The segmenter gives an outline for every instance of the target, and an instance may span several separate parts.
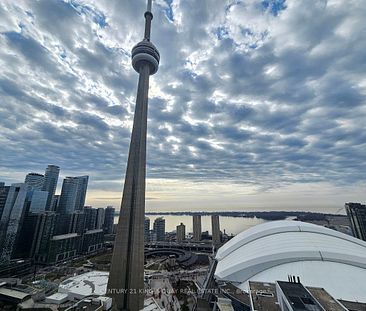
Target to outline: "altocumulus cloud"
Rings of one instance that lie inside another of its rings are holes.
[[[148,150],[148,168],[149,188],[156,205],[165,198],[172,199],[168,192],[186,194],[199,193],[199,189],[211,189],[213,196],[223,192],[227,203],[232,187],[237,206],[245,204],[245,196],[238,200],[240,192],[251,195],[279,191],[297,185],[294,191],[303,191],[301,185],[309,185],[330,197],[335,194],[329,189],[345,186],[358,188],[364,186],[366,166],[365,98],[366,92],[366,8],[363,0],[264,0],[225,1],[219,0],[156,0],[152,36],[161,53],[160,71],[152,78],[150,92]],[[137,77],[130,65],[131,47],[142,38],[145,0],[73,0],[5,1],[0,3],[0,110],[1,176],[4,181],[17,182],[30,170],[43,170],[46,164],[53,163],[62,166],[64,175],[90,173],[92,190],[99,201],[102,191],[119,192],[126,162],[133,114]],[[223,184],[230,188],[215,188]]]

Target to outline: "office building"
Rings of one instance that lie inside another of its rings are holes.
[[[85,206],[83,210],[84,210],[85,218],[85,230],[92,230],[96,229],[97,218],[98,214],[98,210],[93,208],[90,206]]]
[[[150,219],[147,217],[145,217],[144,226],[144,239],[145,243],[150,241]]]
[[[60,169],[58,166],[52,165],[48,165],[45,172],[43,185],[42,190],[48,192],[47,204],[46,205],[46,210],[50,210],[51,206],[51,202],[56,190],[59,175]]]
[[[80,235],[81,235],[84,233],[86,225],[86,220],[85,213],[81,211],[77,211],[73,213],[72,213],[68,232],[66,233],[76,233]]]
[[[9,190],[0,222],[0,243],[1,247],[0,254],[0,264],[8,263],[12,257],[16,247],[16,243],[19,236],[22,224],[25,214],[26,201],[27,191],[27,185],[23,183],[18,184],[12,184]]]
[[[5,183],[0,183],[0,219],[1,221],[2,214],[4,209],[8,194],[10,187],[11,186],[5,186]]]
[[[105,209],[103,208],[99,208],[97,209],[97,213],[96,224],[95,229],[103,229],[105,214],[104,216],[105,212]]]
[[[57,215],[53,212],[45,212],[37,215],[37,222],[35,228],[35,232],[34,237],[32,242],[32,246],[30,254],[30,257],[34,258],[36,263],[46,263],[47,261],[51,238],[54,236],[56,223],[57,219]]]
[[[38,213],[46,211],[46,208],[48,196],[48,192],[46,191],[34,190],[30,190],[28,193],[27,201],[28,199],[30,204],[29,208],[29,212],[36,213]]]
[[[104,237],[104,233],[102,229],[96,229],[92,230],[89,230],[84,233],[82,237],[82,241],[81,252],[83,254],[95,253],[93,252],[99,251],[103,249]]]
[[[66,177],[63,182],[58,208],[58,212],[64,214],[70,214],[78,210],[83,210],[85,202],[88,180],[88,176],[81,176],[77,177]]]
[[[54,231],[54,235],[62,235],[70,233],[70,225],[72,218],[73,214],[62,214],[56,213],[56,222]]]
[[[185,225],[182,223],[176,227],[176,239],[178,243],[182,243],[185,239],[186,234],[185,229]]]
[[[88,184],[89,176],[81,176],[77,177],[73,177],[78,179],[78,187],[76,200],[75,205],[75,210],[83,210],[83,208],[85,204],[87,190]]]
[[[346,203],[345,206],[346,211],[351,224],[353,234],[355,237],[363,240],[366,241],[366,205],[358,203]]]
[[[105,234],[112,234],[113,232],[114,219],[115,213],[115,209],[111,206],[107,206],[106,210],[105,208],[104,226],[104,230]]]
[[[26,175],[25,180],[24,182],[32,189],[42,191],[44,183],[44,175],[36,173],[30,173]]]
[[[20,233],[19,238],[16,244],[16,249],[15,253],[14,258],[34,258],[36,262],[41,263],[46,261],[47,254],[48,252],[49,242],[53,235],[54,231],[56,216],[54,212],[45,212],[41,213],[27,213],[22,224]]]
[[[156,218],[153,224],[153,230],[156,235],[156,241],[165,241],[165,219],[162,217],[158,217],[160,218]]]
[[[55,195],[52,197],[50,210],[53,211],[58,211],[58,207],[59,203],[60,195]]]
[[[156,242],[157,240],[157,235],[155,231],[154,230],[150,230],[149,237],[149,241],[152,242]]]
[[[21,228],[20,227],[19,237],[15,246],[14,258],[31,258],[31,252],[33,240],[35,239],[36,227],[39,214],[26,213],[23,220]]]
[[[79,251],[81,243],[81,236],[76,233],[69,233],[69,234],[53,236],[50,241],[50,245],[49,249],[47,263],[56,263],[72,259],[76,257]]]
[[[196,241],[201,241],[202,233],[201,215],[194,215],[193,218],[193,240]]]
[[[211,216],[212,228],[212,241],[213,245],[217,246],[221,244],[220,232],[219,215],[213,215]]]

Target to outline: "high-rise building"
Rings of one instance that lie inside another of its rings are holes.
[[[61,195],[55,195],[52,197],[50,210],[53,211],[57,211],[58,209],[59,202],[60,196]]]
[[[153,224],[153,230],[156,235],[156,241],[164,241],[165,239],[165,219],[162,217],[158,217],[160,218],[156,218]]]
[[[123,197],[111,264],[107,292],[113,299],[114,308],[121,310],[139,310],[143,308],[144,288],[144,233],[145,199],[146,157],[147,120],[149,76],[157,72],[160,58],[159,53],[154,45],[150,42],[151,23],[153,16],[151,12],[152,0],[148,0],[147,9],[145,13],[145,30],[144,39],[132,49],[132,63],[133,67],[139,75],[139,80],[133,126],[123,193]],[[132,289],[136,293],[131,293]]]
[[[0,243],[1,247],[0,252],[0,264],[9,262],[15,252],[17,240],[19,237],[20,232],[25,213],[27,190],[27,185],[23,183],[18,184],[12,184],[9,190],[6,202],[4,208],[0,223]]]
[[[185,231],[185,225],[182,223],[176,227],[176,239],[178,243],[182,243],[185,239],[186,234]]]
[[[30,205],[29,212],[36,213],[44,212],[46,210],[46,206],[48,197],[48,192],[46,191],[34,190],[30,190],[28,193],[28,198],[26,198],[30,201]]]
[[[50,244],[51,238],[54,236],[57,217],[56,212],[46,212],[37,214],[37,222],[35,230],[35,233],[33,238],[31,251],[31,255],[37,263],[46,263],[47,261]]]
[[[19,237],[15,246],[14,258],[31,258],[31,253],[32,243],[35,237],[37,222],[39,214],[30,213],[26,213],[20,229]]]
[[[25,183],[30,187],[35,190],[37,190],[42,191],[44,183],[44,175],[36,173],[30,173],[26,175],[25,179]]]
[[[96,228],[94,229],[103,229],[105,214],[104,216],[105,212],[105,209],[103,208],[98,208],[97,211]]]
[[[212,241],[213,245],[217,246],[221,244],[220,232],[219,215],[213,215],[211,216],[212,230]]]
[[[74,214],[66,214],[60,213],[62,214],[56,214],[56,222],[54,231],[54,235],[61,235],[68,234],[70,229],[70,224],[72,219],[72,215]]]
[[[147,217],[145,217],[144,226],[144,239],[145,243],[150,241],[150,219]]]
[[[60,169],[58,166],[54,165],[48,165],[45,172],[43,185],[42,190],[48,192],[47,204],[46,205],[46,210],[50,210],[51,206],[52,197],[54,196],[56,190],[59,174]]]
[[[83,235],[86,225],[86,220],[85,213],[81,211],[77,211],[73,213],[72,213],[68,232],[66,233],[78,233],[79,235]]]
[[[102,229],[95,229],[93,230],[89,230],[84,233],[82,237],[81,253],[85,254],[92,253],[98,251],[100,251],[103,247],[104,237],[104,233]]]
[[[58,213],[66,213],[70,214],[78,210],[83,210],[85,202],[88,180],[88,176],[80,176],[78,177],[66,177],[63,182],[59,203],[58,208]]]
[[[201,239],[202,233],[201,216],[202,215],[194,215],[193,218],[193,240],[196,241],[200,241]]]
[[[65,260],[69,260],[77,256],[80,250],[81,242],[81,236],[76,233],[69,233],[69,234],[54,236],[51,238],[50,243],[47,259],[47,263],[55,263],[60,262]]]
[[[105,234],[112,234],[113,232],[113,226],[114,222],[115,210],[112,206],[107,206],[106,210],[105,208],[104,226],[104,230]]]
[[[76,200],[75,205],[75,210],[83,210],[83,208],[85,204],[87,190],[88,184],[89,176],[80,176],[75,178],[79,179],[78,180],[78,187]]]
[[[366,241],[366,205],[365,205],[358,203],[346,203],[345,206],[346,211],[351,224],[352,229],[354,236],[365,241]]]
[[[97,218],[98,210],[93,208],[90,206],[86,206],[84,207],[85,221],[85,230],[92,230],[96,229]]]
[[[56,213],[52,212],[30,213],[31,212],[25,214],[24,220],[21,227],[19,238],[16,244],[15,258],[34,258],[38,262],[44,262],[48,251],[49,241],[53,235],[56,217]],[[42,255],[44,258],[42,261]]]
[[[1,183],[0,186],[0,219],[1,221],[2,214],[4,209],[8,194],[10,187],[11,186],[5,186],[5,183]]]

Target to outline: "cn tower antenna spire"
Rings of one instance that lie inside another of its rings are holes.
[[[152,0],[148,0],[147,5],[147,10],[144,15],[145,17],[145,31],[144,40],[150,41],[151,29],[151,22],[153,18],[153,15],[151,11],[152,9]]]
[[[147,5],[147,11],[150,12],[152,11],[152,0],[148,0]]]
[[[139,75],[135,111],[124,186],[121,207],[114,246],[107,289],[107,295],[113,298],[113,310],[124,311],[138,311],[144,308],[144,235],[145,201],[146,159],[147,118],[148,104],[149,77],[158,71],[160,55],[155,46],[150,42],[152,14],[151,9],[153,0],[148,0],[145,15],[145,32],[143,40],[132,48],[132,66]]]

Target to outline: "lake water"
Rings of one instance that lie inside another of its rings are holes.
[[[255,225],[266,222],[267,221],[262,219],[256,218],[232,217],[228,217],[220,216],[220,229],[223,233],[224,229],[227,234],[233,234],[235,235]],[[150,218],[150,225],[152,230],[153,223],[155,219],[162,216],[165,220],[166,232],[170,232],[176,230],[176,226],[182,223],[186,226],[186,233],[193,232],[193,216],[160,215],[147,215],[148,218]],[[201,216],[202,224],[202,231],[209,231],[211,234],[211,216]],[[115,216],[114,222],[118,224],[118,216]]]

